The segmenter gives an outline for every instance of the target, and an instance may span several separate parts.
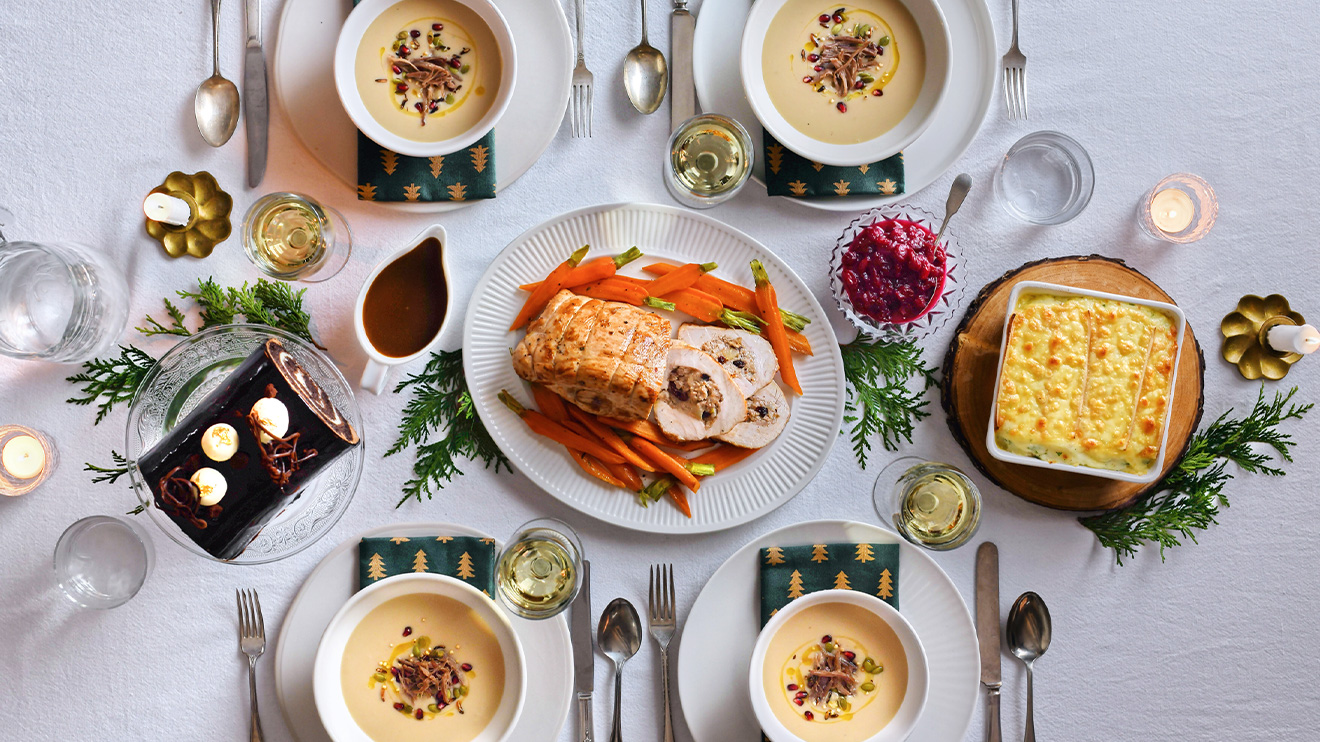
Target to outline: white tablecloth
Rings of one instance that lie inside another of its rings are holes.
[[[1095,252],[1124,259],[1156,280],[1184,307],[1206,352],[1206,416],[1249,407],[1258,389],[1218,358],[1218,322],[1242,294],[1281,292],[1315,321],[1320,305],[1312,289],[1319,251],[1311,234],[1320,75],[1313,46],[1320,19],[1308,3],[1160,2],[1114,4],[1027,0],[1022,41],[1030,57],[1031,122],[1007,122],[998,90],[982,133],[955,169],[971,173],[977,184],[955,225],[977,286],[1030,259]],[[10,0],[0,26],[0,200],[18,216],[9,237],[76,239],[106,250],[125,268],[132,288],[131,325],[200,275],[231,284],[256,278],[234,236],[205,261],[167,260],[142,231],[141,198],[171,170],[210,170],[234,196],[237,216],[262,192],[304,191],[345,212],[357,239],[353,259],[340,276],[307,292],[318,335],[353,379],[365,362],[353,339],[348,308],[376,257],[438,220],[450,231],[457,306],[463,306],[486,263],[518,233],[559,212],[606,201],[669,201],[660,177],[668,113],[642,118],[629,107],[619,79],[623,55],[639,34],[636,4],[590,2],[587,51],[597,82],[594,140],[571,140],[566,125],[537,165],[495,201],[440,217],[403,215],[359,202],[300,147],[279,107],[272,109],[270,170],[259,192],[244,189],[244,132],[216,151],[198,138],[192,114],[193,88],[211,72],[207,2]],[[621,595],[644,607],[648,563],[675,561],[680,606],[687,610],[707,576],[739,546],[768,529],[821,516],[875,520],[868,492],[886,453],[864,473],[842,441],[817,480],[787,506],[745,527],[701,537],[658,537],[623,531],[578,515],[515,475],[493,476],[476,465],[433,501],[394,508],[409,468],[407,456],[380,461],[405,398],[362,394],[371,471],[343,519],[322,542],[288,560],[251,569],[218,565],[187,554],[156,531],[157,568],[138,597],[112,612],[77,611],[53,588],[50,558],[56,538],[70,522],[90,514],[124,512],[133,502],[127,486],[90,485],[82,461],[104,462],[123,442],[123,410],[94,428],[92,410],[66,405],[68,367],[0,359],[0,420],[41,427],[58,441],[62,467],[38,492],[0,504],[0,673],[6,688],[0,736],[7,739],[238,739],[246,736],[246,672],[235,648],[233,588],[257,588],[273,638],[294,591],[328,549],[364,529],[400,521],[457,521],[503,536],[534,514],[561,517],[579,528],[593,564],[595,606]],[[1162,562],[1152,549],[1120,569],[1072,515],[1030,505],[981,479],[986,505],[980,536],[1001,546],[1003,609],[1023,590],[1045,596],[1054,616],[1055,645],[1037,665],[1036,722],[1043,740],[1268,740],[1313,738],[1319,718],[1320,629],[1315,621],[1320,543],[1311,535],[1319,448],[1312,419],[1289,429],[1302,438],[1288,478],[1239,477],[1228,489],[1234,503],[1215,526]],[[1089,149],[1098,175],[1093,202],[1080,218],[1064,226],[1036,229],[1011,220],[995,203],[989,188],[992,167],[1016,138],[1043,127],[1069,132]],[[822,213],[774,199],[755,185],[711,214],[757,237],[789,262],[827,304],[826,254],[851,214]],[[1134,202],[1156,179],[1178,170],[1196,171],[1215,186],[1222,204],[1218,226],[1204,242],[1182,247],[1157,244],[1137,232]],[[628,739],[658,738],[657,654],[650,640],[628,670],[624,722]],[[902,452],[968,464],[937,411]],[[1005,655],[1004,739],[1020,737],[1025,705],[1025,675]],[[224,8],[222,70],[241,80],[241,2]],[[266,736],[289,739],[273,690],[271,651],[258,678]],[[970,600],[974,547],[936,556]],[[1280,388],[1299,383],[1304,400],[1320,398],[1319,359],[1304,361]],[[610,683],[603,657],[597,664],[597,734],[607,735]],[[652,41],[667,50],[667,5],[650,2]],[[938,212],[953,172],[911,200]],[[1009,3],[993,0],[1001,49],[1007,46]],[[265,30],[272,38],[280,3],[266,0]],[[940,360],[951,326],[929,344],[929,360]],[[168,342],[145,342],[129,329],[124,339],[161,353]],[[966,739],[982,739],[979,709]],[[445,346],[457,345],[460,325],[454,321]]]

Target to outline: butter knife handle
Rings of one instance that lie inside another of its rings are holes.
[[[594,742],[594,728],[592,712],[592,696],[589,694],[578,694],[577,698],[578,704],[579,728],[579,734],[577,739],[581,742]]]
[[[1001,742],[1000,703],[1000,687],[989,688],[985,704],[985,739],[989,742]]]

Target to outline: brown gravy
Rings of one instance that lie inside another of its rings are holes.
[[[375,349],[384,355],[397,358],[407,357],[424,349],[437,334],[444,320],[447,301],[447,285],[441,262],[442,244],[432,236],[413,249],[394,260],[379,273],[367,291],[363,307],[363,324],[368,340]]]

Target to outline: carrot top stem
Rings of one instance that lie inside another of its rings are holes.
[[[699,266],[703,274],[711,272],[718,268],[718,264],[715,262],[706,262],[708,263],[703,263]]]
[[[615,264],[616,268],[621,268],[631,262],[643,256],[643,254],[638,247],[633,246],[623,253],[613,256],[612,260]]]
[[[526,408],[506,390],[501,390],[497,395],[500,401],[513,412],[520,417],[527,412]]]
[[[576,267],[586,255],[590,248],[590,245],[584,245],[572,253],[566,261],[571,267]]]
[[[666,494],[669,488],[676,483],[671,477],[660,477],[642,490],[638,492],[638,500],[643,507],[647,507],[650,503],[660,501]]]
[[[769,283],[768,274],[759,260],[754,259],[750,261],[750,266],[756,286],[761,286]]]
[[[675,311],[676,307],[675,303],[663,300],[653,296],[648,296],[643,299],[643,304],[650,307],[671,311]]]
[[[761,334],[760,326],[765,324],[764,320],[751,313],[726,308],[721,313],[719,318],[722,323],[729,327],[746,331],[756,334]]]
[[[714,474],[716,470],[715,466],[711,464],[695,463],[689,462],[684,465],[687,470],[695,476],[710,476]]]

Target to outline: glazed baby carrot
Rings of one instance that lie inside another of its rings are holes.
[[[723,304],[717,299],[709,294],[692,288],[686,288],[660,296],[660,298],[675,305],[676,310],[690,315],[703,322],[711,323],[719,321],[724,308]]]
[[[533,402],[540,411],[551,419],[562,424],[568,419],[567,407],[561,397],[540,384],[532,384]]]
[[[755,295],[759,316],[766,322],[765,335],[770,342],[780,365],[779,374],[784,381],[797,395],[803,395],[793,364],[792,352],[778,307],[775,291],[764,268],[759,260],[751,260],[750,265],[756,284]]]
[[[692,286],[715,297],[722,302],[725,307],[738,311],[756,313],[755,294],[753,290],[704,273],[696,279]],[[781,315],[784,323],[788,329],[800,332],[810,321],[801,315],[781,308]],[[672,273],[675,269],[674,265],[663,263],[655,263],[643,267],[644,272],[662,276]]]
[[[624,464],[609,464],[605,465],[612,474],[623,483],[623,487],[633,492],[639,492],[644,486],[641,478],[638,472],[632,465],[626,463]]]
[[[700,485],[695,475],[688,471],[685,466],[686,460],[680,457],[676,457],[657,448],[655,444],[639,436],[635,436],[627,442],[639,453],[661,469],[669,473],[685,486],[694,492],[698,490]]]
[[[553,296],[560,291],[567,276],[581,261],[590,247],[584,246],[572,253],[568,259],[555,268],[541,285],[529,295],[524,305],[509,328],[511,332],[524,326],[538,313],[542,310]]]
[[[648,472],[657,471],[649,463],[632,449],[611,429],[599,421],[592,415],[574,406],[568,406],[568,412],[572,418],[583,426],[596,438],[625,459],[626,462]]]
[[[756,453],[759,449],[744,448],[723,444],[717,448],[689,459],[692,464],[707,464],[713,466],[716,471],[729,467]]]
[[[616,429],[621,430],[646,439],[658,445],[685,451],[693,451],[709,447],[710,443],[705,441],[685,442],[676,441],[663,434],[658,425],[649,420],[626,420],[599,416],[598,420],[602,423]]]
[[[623,253],[613,256],[602,256],[574,267],[567,275],[562,284],[562,288],[571,288],[614,276],[619,268],[639,258],[644,254],[635,246]],[[535,282],[521,285],[519,288],[525,291],[535,291],[543,282]]]
[[[627,488],[623,481],[616,477],[604,464],[592,457],[579,451],[569,449],[569,453],[582,469],[596,478],[608,484],[622,488]]]
[[[603,462],[612,463],[623,463],[624,459],[600,443],[589,439],[537,411],[527,409],[505,390],[501,390],[498,397],[507,407],[521,418],[535,432],[577,451],[590,454]]]
[[[648,295],[644,288],[628,283],[617,281],[618,277],[613,277],[575,287],[571,290],[577,294],[604,301],[616,301],[633,305],[638,307]]]
[[[690,263],[675,267],[670,271],[652,280],[647,287],[648,293],[653,296],[661,296],[682,289],[690,287],[701,276],[717,268],[717,263],[711,262],[702,264]]]

